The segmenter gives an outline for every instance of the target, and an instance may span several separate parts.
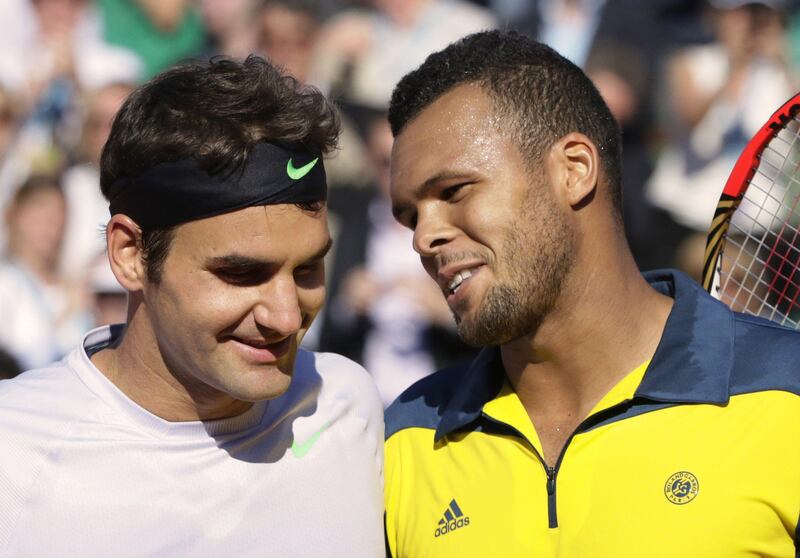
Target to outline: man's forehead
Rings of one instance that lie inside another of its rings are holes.
[[[494,115],[494,107],[490,98],[483,88],[476,84],[464,84],[455,87],[442,94],[413,117],[399,134],[397,138],[419,135],[421,131],[430,131],[433,125],[434,131],[449,132],[458,132],[463,128]]]
[[[291,204],[252,206],[215,216],[178,225],[176,241],[198,252],[217,253],[236,252],[258,253],[301,252],[317,250],[328,241],[327,212],[324,207],[317,211],[307,211]]]
[[[457,86],[440,97],[409,122],[396,138],[392,152],[392,188],[420,184],[447,169],[473,166],[487,161],[500,138],[498,118],[487,94],[476,84]]]

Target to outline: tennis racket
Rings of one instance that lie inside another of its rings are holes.
[[[728,179],[716,209],[708,234],[703,267],[703,286],[710,293],[737,311],[764,317],[787,327],[800,329],[800,195],[800,92],[783,105],[752,138],[738,159]]]

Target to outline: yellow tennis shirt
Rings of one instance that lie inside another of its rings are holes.
[[[409,388],[387,411],[385,487],[387,547],[394,557],[682,557],[800,557],[797,543],[800,501],[800,335],[760,319],[735,314],[679,272],[658,272],[645,275],[654,287],[676,299],[654,358],[631,372],[604,397],[575,431],[552,470],[543,463],[540,440],[523,406],[507,382],[497,349],[485,349],[471,364],[441,371]]]

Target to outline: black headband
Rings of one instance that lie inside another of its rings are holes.
[[[110,215],[121,213],[132,218],[143,229],[162,228],[217,215],[249,206],[316,202],[326,200],[327,186],[322,156],[296,145],[280,145],[263,142],[254,146],[241,170],[213,175],[208,175],[193,159],[162,163],[135,177],[126,177],[114,182],[109,189]]]

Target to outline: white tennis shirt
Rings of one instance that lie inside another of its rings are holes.
[[[111,341],[112,333],[107,326],[89,332],[80,348],[52,367],[32,371],[0,383],[0,557],[312,557],[372,557],[384,555],[382,481],[383,409],[369,375],[354,362],[337,355],[299,351],[290,390],[275,400],[255,404],[248,412],[234,418],[207,422],[168,422],[137,406],[99,372],[88,356]]]

